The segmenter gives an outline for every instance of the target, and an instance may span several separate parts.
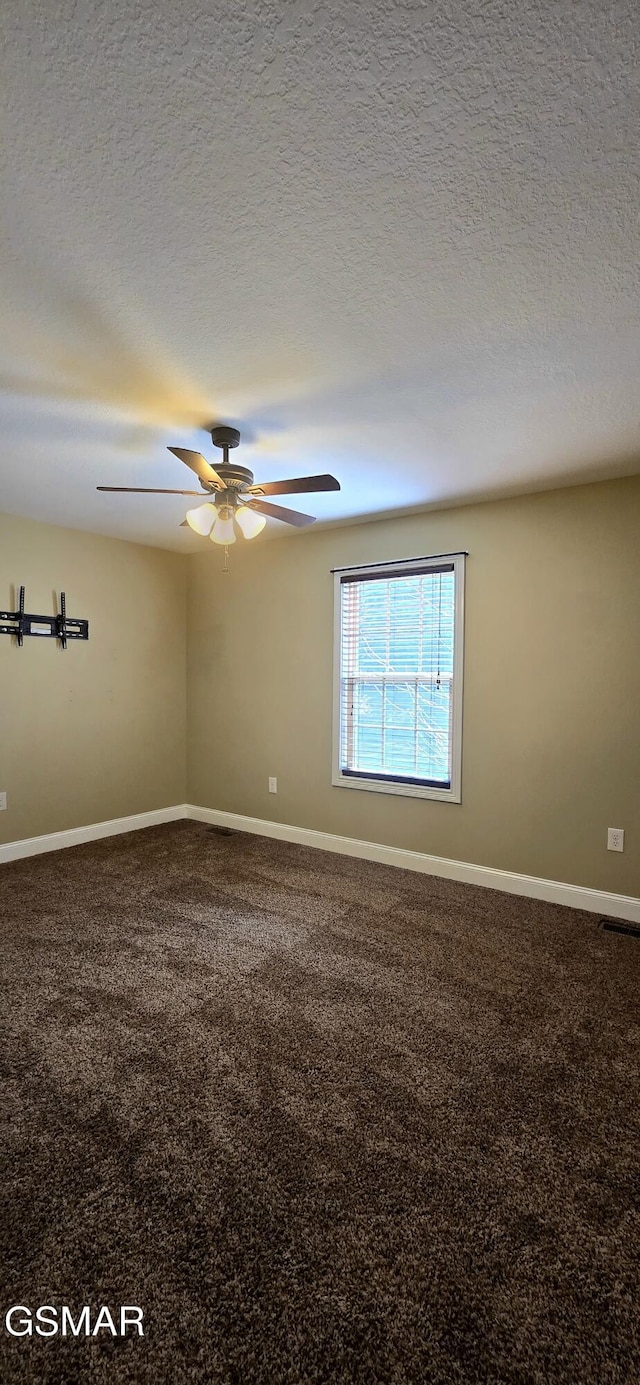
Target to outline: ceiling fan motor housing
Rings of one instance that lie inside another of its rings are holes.
[[[249,470],[241,466],[225,462],[218,465],[217,470],[219,475],[224,482],[226,486],[235,490],[239,490],[252,485],[253,481],[253,473]]]

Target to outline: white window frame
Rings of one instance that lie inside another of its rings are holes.
[[[333,743],[332,784],[337,787],[428,799],[461,804],[464,625],[465,553],[456,553],[353,567],[345,567],[334,571],[334,654]],[[341,667],[342,579],[347,572],[350,577],[370,577],[376,568],[380,576],[399,575],[418,566],[426,571],[441,568],[444,560],[452,565],[454,572],[454,639],[452,685],[452,759],[450,788],[395,782],[384,779],[362,779],[342,774],[340,765]]]

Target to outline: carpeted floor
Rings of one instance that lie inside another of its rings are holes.
[[[141,1306],[145,1338],[2,1338],[4,1382],[270,1385],[305,1382],[528,1385],[627,1385],[640,1379],[639,1266],[638,941],[600,932],[596,916],[185,821],[1,867],[0,898],[10,999],[5,1305]]]

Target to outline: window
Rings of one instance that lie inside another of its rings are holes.
[[[462,657],[465,554],[458,554],[338,570],[335,574],[335,694],[333,783],[340,786],[461,802]]]

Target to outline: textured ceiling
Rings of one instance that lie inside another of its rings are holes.
[[[322,0],[172,1],[9,0],[2,86],[7,154],[4,186],[0,509],[180,549],[203,543],[177,527],[187,505],[181,499],[97,496],[95,484],[189,486],[189,474],[166,450],[167,443],[208,448],[200,426],[215,419],[237,423],[251,439],[241,459],[262,479],[333,469],[344,489],[312,501],[320,519],[344,518],[640,470],[640,334],[637,52],[640,24],[635,2],[597,0],[449,0],[439,4]]]

